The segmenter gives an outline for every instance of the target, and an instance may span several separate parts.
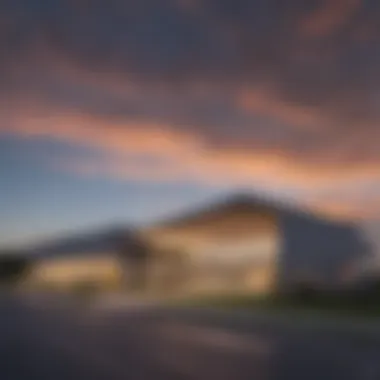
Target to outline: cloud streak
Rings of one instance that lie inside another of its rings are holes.
[[[330,35],[343,27],[350,22],[362,4],[362,0],[325,0],[317,9],[313,11],[302,20],[301,25],[301,32],[311,36],[324,37]]]
[[[293,189],[300,198],[317,198],[317,192],[332,190],[348,194],[356,182],[380,181],[379,125],[380,59],[380,32],[376,27],[363,28],[380,16],[380,5],[377,1],[341,0],[312,2],[267,0],[202,0],[195,1],[111,0],[102,9],[95,2],[52,0],[42,4],[32,0],[2,1],[0,8],[0,57],[1,103],[0,134],[35,140],[52,140],[93,149],[99,155],[88,162],[69,157],[57,166],[85,175],[158,181],[184,180],[222,185],[227,182],[242,186],[262,185],[268,188]],[[351,195],[344,203],[360,204],[369,190],[363,187],[360,197]],[[366,29],[366,41],[354,36]],[[326,203],[333,203],[330,196]]]
[[[94,153],[90,158],[82,157],[68,157],[52,161],[55,168],[91,178],[96,177],[123,180],[182,182],[196,183],[227,188],[233,186],[257,189],[277,189],[280,194],[282,189],[293,188],[301,203],[308,203],[325,210],[330,213],[349,214],[346,203],[354,200],[356,205],[350,205],[351,216],[360,210],[363,212],[361,203],[368,205],[368,189],[361,190],[362,196],[350,196],[351,185],[359,181],[363,183],[380,181],[380,171],[377,163],[352,165],[348,166],[343,162],[339,164],[300,162],[288,152],[265,148],[253,150],[209,145],[204,136],[182,132],[170,125],[127,123],[106,123],[100,119],[85,115],[70,115],[57,112],[52,112],[50,117],[45,114],[41,117],[36,112],[13,120],[11,127],[0,129],[0,133],[15,135],[25,139],[38,140],[50,139],[67,144],[91,148]],[[350,195],[342,203],[342,196],[345,192]]]

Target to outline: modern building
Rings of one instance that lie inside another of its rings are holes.
[[[335,289],[345,287],[355,278],[357,265],[370,254],[369,248],[356,226],[350,223],[332,221],[291,207],[257,200],[244,196],[229,199],[177,218],[150,226],[142,232],[143,237],[148,241],[154,254],[150,263],[149,281],[152,288],[193,292],[206,291],[246,291],[258,294],[293,290],[299,286],[304,285],[327,289]]]
[[[144,228],[137,231],[123,228],[100,231],[59,240],[37,248],[28,258],[30,264],[25,280],[29,288],[75,289],[88,284],[105,289],[122,289],[159,292],[217,292],[244,291],[255,294],[268,294],[276,292],[291,292],[302,286],[328,290],[344,289],[353,285],[371,254],[369,246],[357,227],[353,223],[332,221],[287,205],[260,200],[245,196],[237,196]]]
[[[50,289],[66,291],[92,287],[104,290],[128,288],[129,289],[135,288],[141,285],[147,252],[143,244],[138,238],[137,234],[127,229],[112,229],[104,231],[97,231],[65,238],[37,247],[28,254],[29,262],[29,268],[23,282],[30,289]]]

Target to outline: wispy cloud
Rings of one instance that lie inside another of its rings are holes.
[[[352,19],[358,11],[364,1],[361,0],[324,0],[317,8],[309,13],[301,22],[301,32],[311,36],[325,37],[330,35],[350,23]]]
[[[341,202],[325,198],[325,204],[337,204],[336,209],[348,208],[350,202],[361,205],[362,198],[352,195],[351,190],[357,181],[380,181],[379,124],[380,61],[379,34],[376,28],[364,28],[368,19],[374,20],[380,13],[380,5],[377,1],[339,0],[310,2],[264,0],[132,1],[110,0],[103,9],[94,3],[57,0],[42,5],[32,0],[0,3],[0,79],[2,83],[0,90],[0,132],[34,140],[47,139],[89,148],[102,154],[88,161],[69,156],[57,164],[61,169],[74,171],[79,175],[93,175],[124,179],[176,181],[181,180],[218,184],[229,183],[254,187],[259,183],[268,188],[293,189],[300,198],[317,198],[317,192],[334,190],[351,195]],[[366,42],[353,36],[363,29],[372,36]],[[362,188],[359,193],[365,198],[369,188]]]
[[[299,198],[300,202],[312,204],[327,211],[336,213],[363,212],[364,205],[368,205],[368,194],[370,187],[363,186],[356,193],[351,190],[359,180],[362,184],[380,182],[380,168],[377,162],[358,163],[347,166],[344,160],[336,163],[306,160],[303,162],[289,151],[272,148],[248,149],[214,146],[209,144],[202,134],[191,134],[188,130],[182,131],[170,125],[127,123],[114,123],[87,115],[62,113],[54,112],[49,116],[24,115],[15,119],[8,129],[3,127],[0,132],[14,135],[33,140],[50,139],[72,145],[80,146],[92,149],[94,153],[90,158],[82,157],[61,157],[50,162],[56,168],[84,177],[97,177],[121,180],[184,182],[196,183],[222,187],[241,186],[254,189],[277,189],[280,194],[282,189],[292,188]]]

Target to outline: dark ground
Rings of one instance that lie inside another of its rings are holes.
[[[353,379],[370,380],[380,380],[380,341],[373,339],[355,339],[350,335],[326,333],[310,328],[297,329],[297,322],[292,326],[281,325],[252,316],[244,319],[244,323],[232,314],[228,317],[202,310],[192,309],[159,308],[152,305],[130,301],[124,304],[98,303],[85,306],[55,299],[15,297],[6,296],[1,299],[0,330],[0,380],[36,380],[139,379],[208,379],[238,379],[347,380]]]

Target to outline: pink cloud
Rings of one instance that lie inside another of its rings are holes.
[[[254,189],[274,189],[281,195],[281,189],[292,188],[302,195],[302,202],[313,204],[329,213],[337,215],[364,215],[363,200],[351,195],[345,199],[340,195],[345,194],[353,183],[380,180],[380,167],[377,161],[361,162],[349,165],[344,161],[312,161],[307,153],[304,159],[281,147],[262,146],[257,149],[223,148],[210,144],[201,132],[191,132],[191,128],[182,129],[175,125],[149,121],[135,121],[126,119],[102,118],[83,112],[49,107],[45,108],[34,103],[24,103],[22,107],[23,113],[11,112],[5,115],[0,128],[0,134],[14,135],[24,139],[35,140],[47,139],[81,147],[86,147],[102,154],[89,159],[66,157],[53,164],[61,170],[65,170],[84,177],[101,177],[122,180],[155,181],[186,181],[215,186],[242,186]],[[244,91],[237,99],[237,103],[249,111],[271,115],[281,120],[286,120],[297,128],[314,130],[323,119],[315,110],[288,104],[265,92]],[[328,189],[336,189],[337,196],[325,196]],[[330,154],[341,154],[338,149]]]
[[[300,25],[301,31],[303,35],[322,37],[327,36],[338,30],[350,21],[362,4],[362,0],[324,0],[322,5],[303,19]]]
[[[314,129],[324,123],[326,123],[326,119],[320,113],[317,108],[304,106],[284,100],[278,97],[272,92],[265,88],[259,88],[257,89],[250,89],[242,90],[237,97],[237,104],[244,109],[257,115],[258,114],[266,115],[283,122],[288,123],[295,127],[302,128],[310,128]]]

